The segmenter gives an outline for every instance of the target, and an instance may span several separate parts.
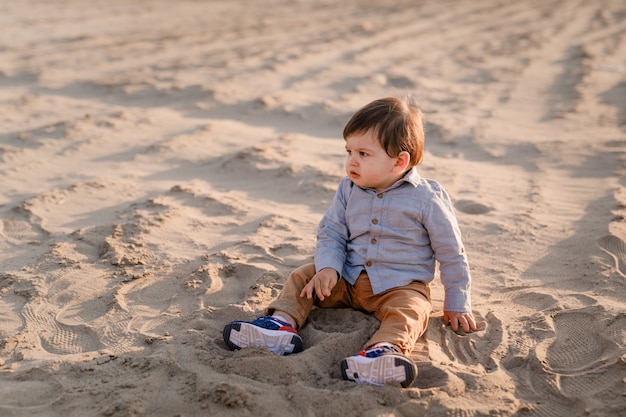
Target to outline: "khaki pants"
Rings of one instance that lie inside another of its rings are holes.
[[[365,271],[362,272],[355,284],[351,285],[341,278],[330,295],[321,301],[314,295],[312,299],[300,298],[300,292],[315,274],[314,263],[301,266],[292,272],[279,296],[267,309],[266,314],[270,315],[276,310],[288,314],[296,320],[298,328],[303,325],[314,306],[322,308],[344,308],[348,307],[369,313],[373,313],[381,322],[379,329],[365,345],[365,349],[379,342],[386,342],[391,343],[399,347],[403,353],[409,354],[418,338],[426,331],[429,317],[432,310],[430,299],[430,290],[427,284],[415,281],[406,286],[390,289],[379,294],[373,294],[369,279]]]

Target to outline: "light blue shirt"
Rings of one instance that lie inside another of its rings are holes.
[[[440,277],[445,290],[444,310],[452,312],[471,312],[471,298],[470,293],[471,277],[467,257],[461,238],[461,234],[450,198],[445,190],[435,181],[422,178],[414,167],[400,180],[384,191],[360,188],[347,177],[342,180],[330,206],[319,224],[315,254],[316,271],[329,267],[341,273],[341,277],[351,284],[355,283],[361,271],[366,270],[375,294],[416,281],[428,283],[434,279],[436,260],[439,264]]]

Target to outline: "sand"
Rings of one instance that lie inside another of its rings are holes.
[[[217,1],[24,0],[0,5],[0,416],[18,416],[356,416],[618,416],[626,410],[626,3],[608,0],[464,1],[315,1],[311,0]],[[351,310],[315,310],[301,331],[305,350],[283,358],[255,348],[229,352],[222,339],[222,328],[233,319],[254,319],[279,292],[291,270],[312,259],[316,227],[343,175],[343,125],[357,108],[378,97],[412,95],[425,110],[428,150],[419,172],[442,183],[453,198],[472,268],[474,312],[482,327],[471,335],[453,333],[442,321],[442,287],[437,279],[432,287],[434,311],[426,334],[415,347],[419,376],[412,387],[359,385],[341,379],[338,362],[358,350],[377,327],[376,318]]]

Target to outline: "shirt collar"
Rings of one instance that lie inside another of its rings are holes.
[[[401,181],[407,182],[411,184],[415,187],[417,187],[421,181],[421,177],[418,172],[416,167],[413,167],[408,171],[402,179]]]

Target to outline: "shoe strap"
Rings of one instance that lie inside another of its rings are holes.
[[[402,353],[396,346],[389,343],[380,343],[369,348],[365,349],[358,354],[364,356],[379,356],[386,353]]]
[[[262,316],[257,319],[258,322],[263,323],[267,325],[269,325],[269,323],[279,324],[280,325],[278,330],[288,331],[295,334],[298,334],[297,330],[289,323],[283,321],[271,316]]]

